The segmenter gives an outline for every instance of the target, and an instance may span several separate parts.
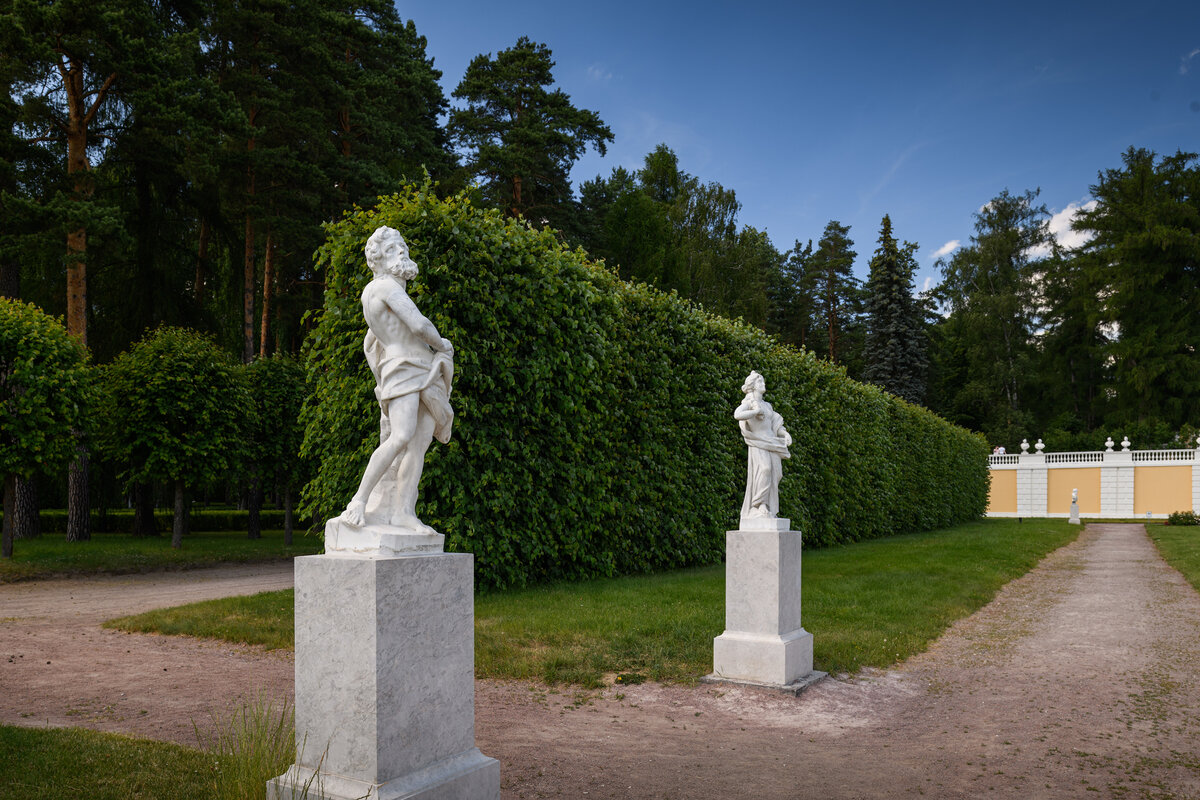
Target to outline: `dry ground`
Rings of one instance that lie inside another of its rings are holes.
[[[861,797],[1200,798],[1200,595],[1163,562],[1139,525],[1092,524],[1076,542],[1050,555],[1034,571],[1006,586],[990,605],[955,625],[927,652],[889,670],[824,681],[798,698],[746,688],[643,685],[588,692],[524,683],[477,681],[477,744],[501,762],[504,798],[856,798]],[[0,723],[71,725],[195,743],[194,724],[254,693],[281,698],[292,694],[291,656],[216,643],[103,631],[98,624],[109,617],[193,600],[290,586],[290,566],[257,565],[158,575],[0,585]],[[806,619],[806,628],[820,637],[820,619]]]

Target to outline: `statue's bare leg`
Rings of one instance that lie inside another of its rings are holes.
[[[366,502],[376,484],[412,439],[417,427],[420,397],[414,393],[390,400],[386,412],[390,427],[390,436],[378,446],[371,456],[357,491],[341,516],[344,521],[355,526],[363,525]]]
[[[432,441],[435,422],[431,415],[421,408],[415,432],[401,456],[396,482],[398,496],[396,506],[399,513],[392,521],[394,525],[426,533],[434,533],[433,529],[421,522],[415,512],[418,487],[423,468],[425,456]]]

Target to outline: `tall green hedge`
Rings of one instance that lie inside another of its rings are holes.
[[[447,549],[475,553],[478,584],[498,588],[546,580],[649,571],[721,560],[726,529],[736,527],[745,481],[746,449],[733,416],[744,377],[754,368],[766,376],[767,398],[783,416],[795,440],[781,486],[781,509],[810,545],[828,545],[894,533],[935,528],[982,515],[987,501],[987,450],[983,439],[876,389],[847,379],[842,370],[777,342],[751,326],[713,316],[675,296],[621,281],[581,251],[566,250],[555,235],[471,206],[465,194],[440,200],[429,185],[413,187],[330,226],[318,258],[327,282],[325,302],[305,347],[309,396],[303,452],[319,469],[302,496],[303,513],[318,521],[341,513],[378,439],[378,413],[361,345],[365,330],[359,296],[370,275],[362,250],[374,228],[387,224],[402,231],[422,272],[408,287],[419,307],[456,347],[455,426],[452,442],[430,448],[417,510],[426,523],[447,534]]]

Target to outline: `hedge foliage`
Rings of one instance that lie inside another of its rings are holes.
[[[932,529],[982,515],[989,483],[984,439],[878,390],[849,380],[841,369],[777,342],[756,328],[708,314],[674,295],[626,282],[557,241],[556,235],[472,206],[464,194],[440,200],[427,182],[331,224],[318,258],[326,278],[325,304],[305,345],[310,398],[303,413],[306,430],[303,452],[318,468],[303,494],[302,512],[316,521],[341,513],[378,439],[378,410],[362,348],[365,329],[359,297],[370,276],[362,250],[374,228],[386,224],[402,231],[422,272],[408,287],[419,307],[456,347],[455,426],[452,442],[430,448],[417,509],[424,521],[447,535],[447,550],[475,553],[477,581],[482,588],[647,571],[721,561],[726,530],[736,527],[745,482],[746,449],[733,416],[744,377],[754,368],[766,376],[767,398],[782,415],[795,440],[781,486],[781,509],[810,545],[828,545],[901,532]]]

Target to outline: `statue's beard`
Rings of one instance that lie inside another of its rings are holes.
[[[387,266],[387,272],[395,278],[406,281],[415,278],[419,271],[416,263],[409,258],[405,258]]]

